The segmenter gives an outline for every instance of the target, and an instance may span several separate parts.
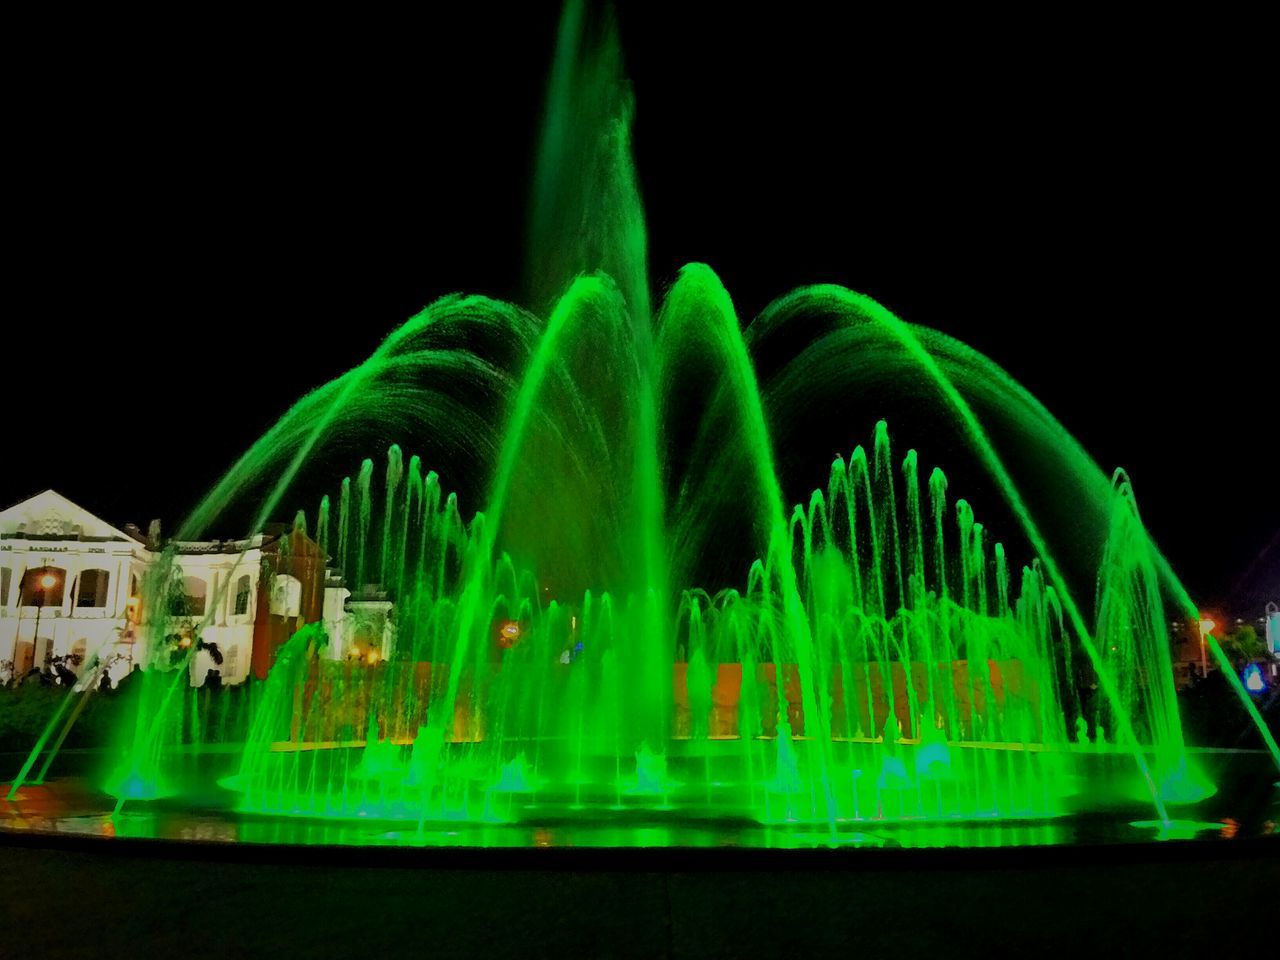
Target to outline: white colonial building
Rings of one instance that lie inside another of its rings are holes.
[[[103,662],[114,682],[150,662],[142,629],[143,579],[161,557],[157,545],[135,527],[115,528],[56,492],[48,490],[0,512],[0,682],[60,663],[80,675],[90,663]],[[252,673],[264,678],[280,645],[305,623],[323,621],[331,639],[329,656],[388,657],[393,633],[390,604],[352,598],[314,543],[298,532],[280,526],[249,540],[169,543],[182,587],[181,609],[168,611],[168,629],[157,631],[179,645],[205,645],[188,661],[192,684],[201,685],[213,670],[223,683],[240,683]],[[223,663],[219,664],[207,650],[215,644]]]
[[[44,665],[52,657],[76,655],[83,664],[93,655],[113,658],[112,676],[125,676],[137,659],[135,629],[140,580],[153,557],[139,537],[109,525],[50,489],[0,513],[0,665],[0,675],[25,675],[30,669]]]

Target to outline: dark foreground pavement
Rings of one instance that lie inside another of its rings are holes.
[[[192,845],[166,842],[0,835],[0,957],[433,957],[448,956],[515,957],[916,956],[1219,956],[1238,948],[1262,957],[1274,950],[1276,894],[1280,880],[1280,844],[1274,840],[977,851],[515,850],[369,850]]]

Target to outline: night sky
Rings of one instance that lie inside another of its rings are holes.
[[[833,281],[870,294],[908,320],[941,329],[989,355],[1037,395],[1105,466],[1129,469],[1147,523],[1196,597],[1252,615],[1259,600],[1280,597],[1280,497],[1276,496],[1276,323],[1270,251],[1276,203],[1259,30],[1229,23],[934,21],[891,26],[787,6],[787,21],[725,5],[691,18],[681,5],[622,3],[619,17],[638,106],[634,146],[649,219],[651,275],[661,288],[685,261],[706,261],[720,273],[744,320],[799,283]],[[303,392],[360,361],[403,319],[438,296],[458,289],[519,300],[529,182],[558,9],[551,4],[514,15],[483,9],[407,25],[306,21],[172,25],[173,41],[157,45],[118,22],[110,44],[88,29],[72,39],[32,36],[5,152],[20,172],[8,178],[9,300],[0,368],[10,427],[0,472],[0,503],[52,486],[116,524],[161,517],[170,530],[235,457]]]

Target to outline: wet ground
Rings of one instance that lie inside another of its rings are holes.
[[[1280,792],[1259,755],[1238,752],[1215,757],[1217,794],[1162,826],[1142,807],[1039,821],[855,823],[828,828],[684,818],[671,811],[626,811],[589,821],[544,811],[519,824],[406,824],[253,817],[213,807],[132,803],[112,817],[111,801],[78,775],[22,788],[15,802],[0,802],[0,875],[9,882],[0,903],[0,956],[366,957],[460,956],[512,957],[927,956],[1201,956],[1228,951],[1263,951],[1280,873]]]

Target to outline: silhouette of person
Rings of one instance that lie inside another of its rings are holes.
[[[70,669],[62,659],[53,661],[53,669],[56,674],[58,682],[63,686],[69,688],[74,686],[78,682],[78,678],[73,670]]]

